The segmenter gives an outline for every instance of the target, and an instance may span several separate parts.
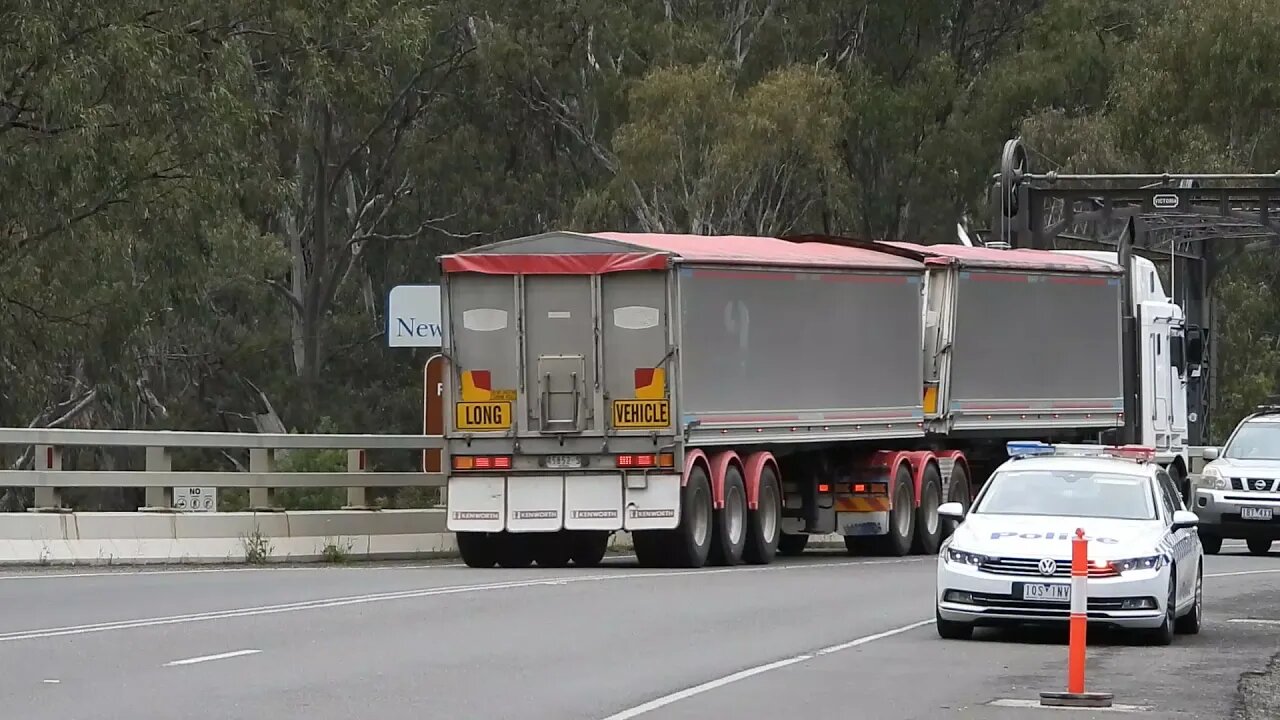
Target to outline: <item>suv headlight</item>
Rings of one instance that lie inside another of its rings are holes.
[[[1197,485],[1204,488],[1218,490],[1224,490],[1228,489],[1228,483],[1227,479],[1223,477],[1220,470],[1216,467],[1209,465],[1204,468],[1197,482]]]
[[[1118,572],[1122,573],[1139,570],[1159,570],[1164,564],[1164,555],[1153,555],[1151,556],[1115,560],[1111,560],[1110,565],[1115,568]]]
[[[946,559],[950,562],[975,566],[980,565],[988,560],[987,556],[962,551],[949,547],[946,550]]]

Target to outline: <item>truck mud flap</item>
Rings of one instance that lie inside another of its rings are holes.
[[[621,473],[601,475],[566,475],[564,485],[565,516],[564,527],[570,530],[593,530],[610,531],[622,529],[623,507],[623,477]]]
[[[837,528],[838,534],[846,536],[874,536],[883,535],[889,532],[890,513],[886,511],[878,511],[874,512],[837,512]]]
[[[652,474],[644,475],[632,473],[628,475],[626,481],[626,512],[624,520],[624,527],[627,531],[673,529],[680,524],[681,475]]]
[[[447,501],[448,508],[447,529],[453,532],[498,532],[504,530],[504,515],[506,503],[506,479],[502,477],[479,476],[449,477]]]
[[[523,476],[507,478],[506,497],[507,514],[506,529],[510,532],[551,532],[560,530],[563,526],[564,492],[564,476]]]

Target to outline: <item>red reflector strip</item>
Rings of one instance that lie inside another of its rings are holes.
[[[658,456],[650,454],[641,454],[639,455],[622,455],[616,456],[616,466],[621,468],[636,467],[645,468],[656,467],[658,464]]]
[[[455,470],[509,470],[513,468],[513,460],[511,456],[453,456],[452,465]]]

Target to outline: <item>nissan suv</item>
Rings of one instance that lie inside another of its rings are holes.
[[[1245,539],[1251,554],[1266,555],[1275,540],[1280,539],[1280,405],[1263,406],[1239,423],[1222,448],[1205,448],[1203,456],[1207,463],[1196,481],[1191,509],[1200,517],[1199,534],[1206,553],[1219,553],[1224,538]]]

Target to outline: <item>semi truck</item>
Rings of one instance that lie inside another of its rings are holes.
[[[639,564],[649,567],[760,564],[803,551],[810,536],[840,534],[850,552],[934,554],[952,528],[936,512],[944,501],[967,503],[1005,454],[1006,441],[1111,442],[1134,426],[1179,483],[1187,477],[1185,379],[1189,364],[1180,309],[1165,293],[1151,261],[1100,253],[881,242],[822,236],[770,237],[601,232],[552,232],[508,240],[441,257],[447,520],[467,566],[591,566],[601,562],[612,533],[629,532]],[[1125,407],[1143,414],[1139,425]]]

